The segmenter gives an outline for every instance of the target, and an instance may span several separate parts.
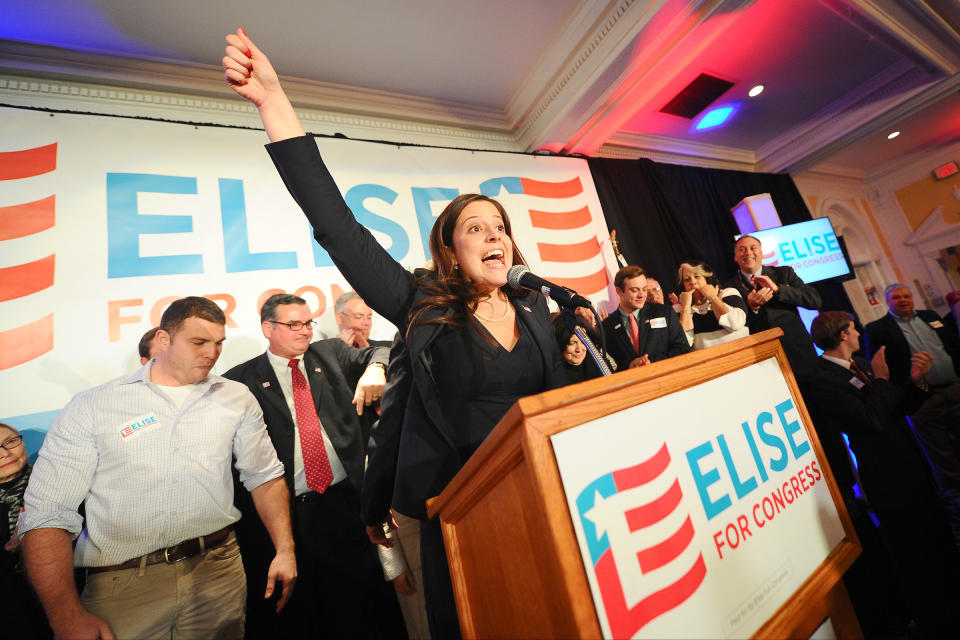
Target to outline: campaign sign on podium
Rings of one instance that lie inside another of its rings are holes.
[[[822,468],[817,459],[777,358],[769,358],[727,374],[550,436],[603,635],[612,638],[750,637],[777,612],[844,538],[844,530]]]

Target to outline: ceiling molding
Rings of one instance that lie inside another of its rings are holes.
[[[611,61],[622,65],[622,70],[611,64],[611,71],[620,71],[615,78],[610,72],[595,89],[591,100],[584,100],[568,118],[566,127],[550,133],[554,139],[562,140],[566,151],[591,155],[624,125],[636,113],[637,105],[647,104],[665,85],[733,24],[739,11],[756,0],[701,0],[697,2],[672,2],[661,8],[657,17],[668,21],[655,23],[649,15],[641,22],[637,21],[626,60]],[[635,48],[641,33],[646,37],[646,44],[641,51]],[[696,39],[688,37],[696,31]]]
[[[844,147],[850,146],[871,135],[883,134],[902,119],[915,114],[935,104],[945,97],[957,91],[960,86],[960,73],[953,77],[914,92],[912,96],[890,108],[885,107],[874,110],[873,119],[866,122],[860,127],[822,147],[799,163],[788,168],[789,172],[798,172],[828,158]],[[892,164],[897,164],[900,160],[894,160]]]
[[[613,0],[605,5],[594,3],[603,10],[593,14],[582,6],[568,28],[584,25],[591,16],[594,20],[589,29],[585,29],[576,46],[558,40],[557,47],[538,66],[535,76],[550,77],[550,84],[538,92],[539,98],[536,103],[526,108],[526,113],[517,126],[518,140],[529,149],[539,148],[549,142],[547,132],[566,116],[570,108],[582,94],[593,86],[596,80],[623,49],[631,44],[639,30],[668,0]],[[507,113],[516,113],[521,107],[522,94],[508,104]],[[550,65],[562,57],[563,62],[550,74]]]
[[[602,146],[594,155],[604,157],[649,158],[674,164],[705,167],[754,171],[756,158],[753,152],[716,145],[680,140],[664,136],[621,132],[611,137],[608,143]]]
[[[507,103],[504,110],[512,123],[523,123],[518,127],[521,137],[534,123],[536,118],[558,97],[585,61],[596,49],[609,32],[609,28],[618,20],[633,1],[613,0],[582,0],[580,5],[536,62]],[[580,43],[579,47],[571,47],[571,43]],[[605,28],[597,28],[602,23]]]
[[[128,58],[73,51],[46,46],[0,41],[0,71],[7,74],[139,89],[214,97],[239,99],[225,83],[222,68],[213,65]],[[302,108],[447,125],[512,134],[513,128],[502,110],[459,103],[421,98],[404,94],[282,76],[281,80],[292,103]]]
[[[756,168],[751,164],[712,158],[699,158],[688,156],[682,156],[654,150],[642,151],[629,147],[622,147],[610,144],[605,144],[591,157],[633,160],[644,158],[661,163],[703,168],[753,172]]]
[[[829,179],[852,180],[862,182],[866,180],[866,175],[861,169],[846,166],[828,163],[822,163],[800,174],[791,174],[795,177],[800,176],[808,177],[811,179]]]
[[[960,72],[960,33],[957,29],[958,25],[952,25],[930,3],[923,0],[911,0],[907,2],[888,0],[821,0],[824,4],[849,21],[907,57],[920,64],[947,75],[953,75]]]
[[[825,160],[839,149],[876,132],[894,122],[932,104],[954,89],[942,82],[931,82],[928,74],[921,68],[904,63],[891,66],[887,72],[850,92],[843,98],[827,106],[819,113],[758,150],[759,164],[767,170],[801,173]]]
[[[212,124],[262,129],[260,119],[254,107],[245,101],[229,97],[221,98],[51,79],[0,75],[0,102],[17,106],[130,117],[142,117],[198,124]],[[382,118],[313,109],[298,108],[297,112],[307,130],[313,133],[329,135],[340,133],[350,138],[449,147],[504,151],[519,151],[514,134],[396,119]]]
[[[933,168],[951,160],[960,162],[960,142],[956,142],[951,145],[930,149],[922,150],[899,158],[882,169],[870,173],[865,180],[871,188],[877,188],[888,187],[894,190],[906,185],[914,183],[929,176]]]

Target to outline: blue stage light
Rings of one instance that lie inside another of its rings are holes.
[[[719,106],[705,113],[695,125],[693,130],[700,131],[717,128],[722,126],[729,122],[732,117],[737,111],[740,105],[738,104],[726,104],[728,105]]]

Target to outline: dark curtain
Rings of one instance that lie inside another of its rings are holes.
[[[733,260],[734,238],[739,232],[730,209],[744,198],[762,193],[770,193],[783,225],[805,221],[812,218],[790,175],[710,169],[660,163],[646,159],[634,160],[592,158],[588,160],[609,230],[615,229],[620,249],[628,263],[644,267],[648,273],[659,280],[665,291],[675,291],[678,265],[686,259],[702,259],[713,267],[722,283],[735,274],[738,267]],[[840,282],[823,282],[814,285],[824,298],[823,310],[853,310]]]

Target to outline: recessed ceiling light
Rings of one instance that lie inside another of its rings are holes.
[[[764,91],[764,87],[761,83],[751,88],[747,95],[750,97],[755,97]]]
[[[890,133],[887,135],[887,139],[891,140],[895,138],[900,135],[901,132],[898,130],[899,131],[894,131]]]

